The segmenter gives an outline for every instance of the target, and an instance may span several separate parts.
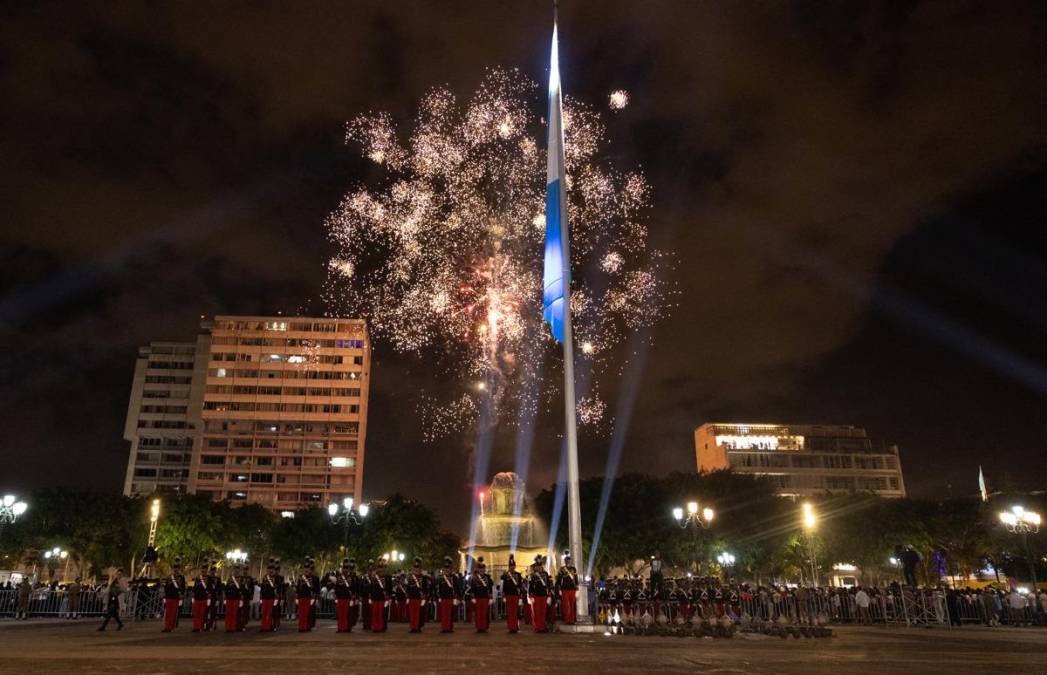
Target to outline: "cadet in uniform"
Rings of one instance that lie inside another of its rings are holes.
[[[237,632],[239,629],[239,608],[242,596],[240,585],[236,577],[236,567],[234,566],[232,573],[225,585],[224,593],[225,603],[225,612],[224,623],[226,632]]]
[[[275,578],[276,574],[274,559],[270,558],[267,565],[266,573],[260,583],[260,632],[271,632],[275,630],[274,611],[278,595],[278,586]]]
[[[453,569],[453,560],[449,557],[445,557],[443,569],[436,579],[436,593],[438,600],[438,612],[442,633],[448,633],[453,631],[454,609],[457,605],[460,591],[460,584],[459,575]]]
[[[474,621],[477,633],[486,633],[489,628],[489,605],[491,590],[489,579],[485,573],[485,566],[483,557],[478,557],[469,581],[469,586],[474,607]]]
[[[357,596],[359,600],[359,607],[362,626],[364,631],[369,631],[371,627],[370,588],[370,582],[371,574],[374,568],[374,561],[369,559],[363,572],[358,578]]]
[[[516,570],[516,564],[514,555],[510,554],[508,562],[508,570],[501,576],[502,586],[502,593],[505,599],[507,630],[511,633],[519,633],[519,607],[523,581],[522,576]]]
[[[420,633],[422,626],[422,613],[430,592],[428,577],[421,568],[421,557],[415,557],[411,571],[407,575],[405,582],[405,588],[407,599],[409,624],[411,633]]]
[[[349,614],[350,605],[352,598],[352,589],[350,585],[349,574],[349,558],[344,558],[342,562],[342,569],[338,573],[336,578],[334,590],[336,602],[336,612],[337,632],[350,632]]]
[[[561,606],[564,624],[571,625],[575,624],[577,605],[576,595],[578,586],[577,569],[573,566],[570,553],[565,551],[563,558],[563,564],[557,572],[557,586],[561,595]]]
[[[170,632],[177,626],[179,611],[186,593],[186,583],[185,578],[181,573],[181,558],[175,558],[171,575],[164,581],[164,626],[162,632]]]
[[[359,591],[360,587],[360,579],[355,570],[355,560],[348,557],[347,562],[343,561],[343,573],[350,591],[350,597],[348,619],[348,630],[350,633],[355,626],[359,618],[361,600]]]
[[[384,632],[386,625],[386,607],[388,603],[387,597],[388,593],[388,587],[381,568],[377,567],[371,570],[369,582],[370,594],[371,623],[370,623],[372,632]]]
[[[531,567],[528,586],[528,594],[532,610],[532,621],[535,632],[543,633],[547,631],[546,625],[547,613],[548,585],[542,569],[542,556],[538,555]]]
[[[311,580],[308,575],[308,571],[309,559],[307,558],[304,566],[305,572],[298,577],[295,587],[297,603],[298,632],[307,632],[311,630],[310,617],[310,611],[315,601]]]
[[[210,602],[209,593],[206,580],[206,572],[203,567],[195,577],[192,589],[192,632],[199,632],[205,629],[207,613],[209,608]]]
[[[210,631],[216,630],[218,606],[223,599],[224,595],[224,587],[218,574],[217,561],[212,559],[206,580],[206,584],[208,589],[209,601],[205,630]]]
[[[316,627],[317,615],[321,586],[315,571],[315,561],[310,556],[307,560],[306,575],[309,581],[311,592],[311,603],[308,610],[309,626],[310,630]]]

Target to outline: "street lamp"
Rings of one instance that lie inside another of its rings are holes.
[[[816,556],[814,547],[813,534],[817,525],[817,515],[813,505],[809,502],[804,502],[801,507],[802,523],[810,560],[813,585],[818,586],[818,576]]]
[[[1021,534],[1024,548],[1030,571],[1034,592],[1037,587],[1037,578],[1035,570],[1035,562],[1031,554],[1028,542],[1028,533],[1039,533],[1041,518],[1039,513],[1027,510],[1021,505],[1013,505],[1010,511],[1001,511],[998,515],[1000,521],[1011,534]]]
[[[394,549],[393,551],[387,552],[382,555],[382,560],[395,563],[404,561],[407,555]]]
[[[354,509],[354,501],[353,497],[345,497],[341,503],[333,502],[328,505],[328,512],[334,524],[342,524],[344,527],[344,546],[348,551],[348,541],[350,528],[355,525],[361,525],[363,520],[367,516],[369,509],[368,504],[360,504],[358,508]]]
[[[709,507],[701,508],[697,501],[689,501],[686,506],[686,515],[683,507],[677,507],[673,508],[672,513],[674,519],[681,528],[686,528],[693,525],[696,527],[707,528],[710,526],[715,514],[713,510]]]
[[[248,552],[242,550],[238,548],[225,553],[225,557],[230,564],[242,564],[246,562],[248,557]]]
[[[737,558],[731,553],[724,551],[717,555],[717,561],[723,569],[732,568]],[[727,574],[725,578],[729,578]]]
[[[4,525],[13,523],[27,510],[28,506],[25,501],[19,501],[15,495],[6,494],[0,502],[0,531]]]

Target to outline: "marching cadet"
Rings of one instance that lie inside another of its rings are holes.
[[[320,592],[321,588],[320,581],[315,571],[315,561],[311,556],[307,560],[306,575],[309,581],[311,590],[311,603],[308,610],[309,627],[311,631],[316,625],[318,607],[317,604],[320,598]]]
[[[275,630],[274,609],[278,595],[278,591],[276,579],[275,562],[271,557],[268,562],[265,576],[261,579],[260,586],[260,632],[271,632]]]
[[[177,625],[179,611],[186,593],[186,583],[185,578],[181,573],[181,558],[175,557],[171,573],[164,583],[164,626],[162,632],[171,632]]]
[[[369,586],[370,590],[371,630],[376,633],[386,631],[386,607],[388,603],[388,588],[382,568],[376,565],[370,573]]]
[[[535,632],[540,633],[547,632],[546,622],[547,618],[547,606],[549,586],[543,573],[542,564],[542,557],[539,553],[532,565],[528,585],[528,595],[532,610],[532,621]]]
[[[421,566],[422,562],[420,557],[415,557],[413,561],[413,567],[407,575],[405,582],[405,589],[407,597],[408,616],[411,633],[420,633],[423,624],[422,613],[427,601],[430,591],[429,577],[424,573]]]
[[[482,555],[476,561],[469,582],[470,595],[474,604],[474,621],[477,633],[487,633],[489,628],[489,606],[491,590],[489,579],[486,574],[486,569]]]
[[[522,576],[516,570],[515,556],[511,553],[508,560],[508,570],[501,575],[502,587],[502,593],[505,599],[506,620],[508,632],[514,634],[519,632],[519,612],[520,598],[523,585]]]
[[[207,594],[209,602],[207,608],[207,620],[204,626],[204,630],[215,630],[215,626],[218,622],[218,603],[222,602],[225,588],[222,584],[222,580],[218,575],[218,560],[211,560],[211,566],[207,572]]]
[[[359,600],[360,608],[359,607],[362,627],[363,631],[370,631],[371,627],[370,586],[370,582],[371,574],[374,568],[374,561],[369,559],[363,572],[358,578],[358,587],[356,593]]]
[[[563,563],[557,573],[557,586],[561,595],[561,606],[564,624],[571,625],[575,624],[577,605],[576,595],[578,587],[577,569],[573,565],[569,551],[565,551],[562,559]]]
[[[211,601],[206,579],[205,569],[202,567],[195,577],[192,589],[192,632],[199,632],[205,629],[206,623],[206,618]]]
[[[445,557],[443,569],[436,579],[436,593],[438,600],[438,612],[442,633],[448,633],[453,631],[454,609],[458,604],[461,585],[458,573],[453,570],[453,560],[449,557]]]
[[[295,585],[297,601],[298,632],[307,632],[311,630],[310,617],[310,611],[315,601],[311,580],[308,575],[309,558],[307,558],[304,566],[304,570],[303,574],[299,576]]]
[[[288,586],[285,578],[281,572],[281,562],[279,558],[273,559],[273,579],[276,591],[276,597],[274,602],[273,621],[273,631],[280,629],[282,616],[287,609],[287,596]]]
[[[547,567],[549,560],[544,554],[541,558],[541,563],[539,571],[543,578],[547,590],[546,615],[546,630],[550,632],[556,621],[556,607],[559,600],[559,593],[558,588],[548,570]]]
[[[350,633],[359,619],[360,605],[360,597],[359,593],[360,583],[359,575],[355,571],[355,560],[351,558],[347,558],[343,563],[343,573],[350,591],[350,597],[348,619],[348,630]]]
[[[236,576],[236,567],[234,566],[231,574],[225,585],[224,591],[225,605],[225,615],[224,620],[225,628],[225,632],[236,632],[240,630],[239,624],[240,620],[239,609],[242,596],[242,590]]]
[[[352,592],[348,578],[349,566],[348,567],[349,559],[345,558],[342,562],[342,568],[337,574],[334,590],[336,601],[336,612],[337,632],[350,632],[349,614]]]

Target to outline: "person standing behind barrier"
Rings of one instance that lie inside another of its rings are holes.
[[[899,556],[903,569],[906,584],[913,588],[917,587],[916,574],[916,568],[922,559],[918,552],[909,544],[901,552]]]
[[[68,606],[68,617],[75,620],[79,618],[82,586],[80,577],[76,577],[73,583],[67,586]]]
[[[17,588],[17,593],[15,619],[27,620],[29,601],[32,591],[32,586],[27,577],[23,577]]]
[[[863,587],[859,586],[855,594],[855,601],[858,611],[858,622],[862,624],[871,623],[870,610],[871,599]]]
[[[122,630],[123,624],[119,616],[120,610],[120,596],[122,592],[122,578],[124,573],[122,569],[118,569],[111,577],[105,592],[106,604],[106,613],[102,624],[97,630],[101,632],[105,632],[110,619],[115,619],[117,626],[117,631]]]

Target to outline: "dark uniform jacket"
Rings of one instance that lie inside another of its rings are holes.
[[[523,583],[523,579],[519,572],[511,571],[507,571],[501,576],[502,584],[502,591],[504,596],[520,596]]]

